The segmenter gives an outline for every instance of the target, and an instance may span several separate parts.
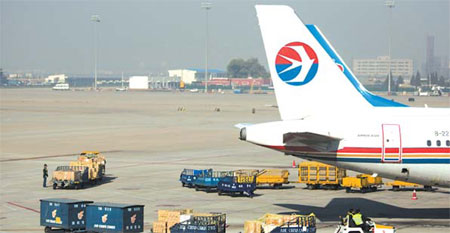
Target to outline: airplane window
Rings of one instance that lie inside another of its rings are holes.
[[[427,146],[431,146],[431,141],[429,140],[427,140]]]
[[[441,146],[441,141],[439,140],[437,140],[436,143],[437,146]]]
[[[447,140],[446,142],[446,146],[450,146],[450,140]]]

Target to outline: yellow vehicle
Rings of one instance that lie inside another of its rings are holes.
[[[319,188],[332,189],[338,189],[341,183],[343,178],[346,177],[346,170],[338,168],[334,166],[329,165],[317,162],[311,162],[303,162],[299,164],[298,177],[299,175],[299,183],[303,183],[306,184],[308,189],[315,189]]]
[[[238,170],[234,171],[235,176],[241,175],[252,176],[256,176],[256,185],[271,185],[275,188],[279,188],[280,187],[284,184],[288,184],[289,171],[288,170],[278,169],[265,169],[261,170],[251,169],[240,169],[242,170]]]
[[[58,166],[52,175],[52,185],[54,190],[58,187],[63,188],[72,188],[72,187],[76,189],[83,188],[84,184],[88,182],[89,182],[88,175],[88,167],[84,166]]]
[[[356,176],[358,177],[344,177],[342,180],[342,187],[345,187],[347,193],[354,191],[358,191],[363,193],[377,190],[377,185],[374,185],[374,183],[370,183],[368,178],[369,177],[361,175]]]
[[[69,166],[85,166],[89,168],[88,178],[91,180],[95,181],[97,180],[101,180],[105,174],[106,166],[106,160],[104,156],[100,155],[100,153],[96,151],[83,151],[78,158],[77,161],[70,162]]]
[[[357,176],[362,177],[367,177],[367,178],[369,185],[374,185],[379,187],[379,186],[383,185],[383,182],[382,177],[370,175],[371,174],[361,174]]]
[[[432,186],[423,186],[419,184],[411,183],[403,181],[395,180],[396,181],[389,182],[384,185],[391,186],[393,191],[399,191],[402,189],[415,189],[422,188],[422,186],[425,191],[431,191],[433,190]]]

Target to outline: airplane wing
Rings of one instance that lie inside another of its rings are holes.
[[[283,136],[283,142],[287,146],[304,145],[309,147],[317,151],[329,151],[335,147],[336,147],[340,140],[343,140],[340,138],[333,137],[326,135],[319,134],[308,132],[293,132],[289,133],[285,133]]]

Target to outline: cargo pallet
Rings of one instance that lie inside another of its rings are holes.
[[[242,196],[245,194],[251,198],[253,198],[254,194],[254,190],[256,189],[256,177],[254,176],[228,176],[221,179],[220,180],[217,187],[218,191],[218,195],[226,194],[230,195],[234,195],[238,194]]]
[[[412,189],[418,189],[423,188],[424,191],[434,191],[433,187],[431,186],[426,185],[424,186],[417,184],[403,181],[395,180],[396,181],[386,183],[385,185],[390,186],[392,187],[392,191],[398,191]]]

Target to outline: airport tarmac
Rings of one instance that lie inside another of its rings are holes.
[[[71,198],[145,205],[145,230],[149,231],[159,209],[191,208],[201,212],[226,212],[229,226],[227,232],[243,232],[244,221],[255,219],[266,213],[293,213],[308,214],[313,211],[320,221],[317,232],[332,233],[340,215],[344,215],[348,208],[360,208],[364,214],[378,222],[395,225],[399,232],[450,232],[450,189],[440,188],[433,192],[418,192],[418,201],[411,200],[411,191],[394,192],[386,190],[363,194],[354,193],[348,194],[342,191],[305,190],[304,185],[294,184],[280,190],[258,189],[254,198],[219,196],[215,193],[197,192],[193,189],[183,188],[178,180],[182,168],[210,168],[227,170],[242,168],[285,168],[291,170],[290,180],[296,180],[297,171],[290,166],[295,158],[238,140],[239,131],[232,125],[243,122],[255,123],[279,120],[278,109],[268,106],[276,104],[275,95],[177,93],[173,92],[123,92],[103,91],[99,92],[79,91],[58,92],[47,89],[1,89],[0,180],[0,232],[39,232],[44,230],[39,225],[39,200],[43,198]],[[57,165],[66,165],[84,150],[100,150],[107,158],[106,179],[101,185],[80,190],[54,190],[50,188],[42,188],[42,165],[48,163],[50,176]],[[393,96],[392,98],[413,106],[450,107],[450,97],[415,97],[415,102],[407,102],[408,96]],[[184,107],[186,111],[177,111],[178,107]],[[252,114],[252,108],[256,108],[256,114]],[[213,111],[218,107],[220,112]]]

